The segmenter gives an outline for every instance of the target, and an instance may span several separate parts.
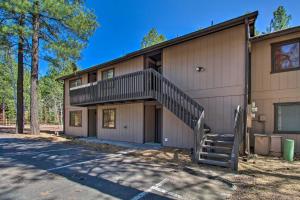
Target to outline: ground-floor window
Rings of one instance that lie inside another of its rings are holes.
[[[103,128],[116,128],[116,109],[103,109]]]
[[[82,111],[70,111],[70,126],[79,127],[83,126],[82,125]]]
[[[275,124],[274,128],[275,128],[274,132],[287,132],[285,133],[292,132],[299,132],[300,134],[300,102],[291,102],[287,103],[276,103],[274,104],[275,110]]]

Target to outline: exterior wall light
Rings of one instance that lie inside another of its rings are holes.
[[[205,69],[204,67],[196,67],[196,71],[198,72],[202,72],[206,70]]]

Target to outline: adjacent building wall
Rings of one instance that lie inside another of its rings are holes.
[[[259,122],[256,118],[253,122],[254,127],[253,133],[262,133],[273,134],[274,128],[274,103],[285,102],[300,102],[300,71],[293,71],[278,73],[271,73],[271,44],[273,43],[287,40],[300,37],[300,33],[295,33],[287,35],[255,42],[252,43],[252,57],[251,61],[252,63],[251,78],[252,76],[251,83],[252,91],[251,95],[253,101],[255,101],[258,107],[258,111],[257,116],[261,115],[265,115],[265,122]],[[294,139],[296,143],[295,151],[300,153],[300,133],[298,134],[275,134],[280,135],[284,138],[282,139],[289,138]]]
[[[130,104],[102,105],[104,106],[98,105],[97,108],[98,116],[97,137],[101,139],[132,142],[139,143],[143,143],[143,138],[144,126],[143,128],[144,120],[144,103],[132,103]],[[116,109],[116,129],[109,129],[103,128],[102,121],[103,116],[102,109],[112,108]]]
[[[65,90],[65,134],[75,136],[87,136],[88,124],[88,120],[87,122],[88,115],[87,108],[85,107],[80,107],[72,106],[70,105],[69,90],[69,81],[72,79],[66,79],[64,84]],[[78,111],[76,110],[81,110],[82,112],[82,126],[80,127],[74,127],[70,126],[70,121],[69,112],[72,111]],[[86,84],[88,82],[88,78],[87,74],[85,74],[81,76],[82,80],[82,84]]]
[[[205,121],[211,127],[214,132],[221,133],[231,133],[233,130],[233,122],[234,110],[238,104],[243,105],[244,98],[245,78],[245,26],[241,25],[202,37],[177,45],[169,47],[163,50],[163,75],[202,105],[205,110]],[[164,145],[170,146],[189,147],[193,146],[192,130],[168,111],[164,108],[163,119],[163,137]],[[196,67],[204,67],[205,71],[201,72],[196,72]],[[165,138],[169,138],[166,143]]]

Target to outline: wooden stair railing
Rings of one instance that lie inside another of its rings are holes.
[[[237,170],[238,166],[239,147],[241,142],[243,129],[242,109],[240,105],[237,107],[234,118],[234,134],[216,134],[208,133],[207,129],[209,129],[204,122],[204,111],[203,107],[181,90],[177,86],[152,68],[141,71],[135,72],[112,78],[113,79],[104,80],[70,89],[70,101],[71,105],[79,106],[94,105],[92,104],[115,102],[142,100],[156,100],[169,110],[191,128],[194,130],[194,139],[193,158],[195,162],[230,167],[234,170]]]
[[[152,83],[153,90],[153,97],[160,103],[164,106],[184,122],[191,128],[194,129],[200,117],[204,110],[202,106],[198,104],[195,100],[190,97],[184,92],[181,90],[173,83],[156,71],[152,69],[148,69],[151,74],[151,79],[150,83]]]
[[[198,104],[197,102],[182,91],[174,84],[159,73],[153,69],[150,68],[145,70],[131,73],[105,80],[76,87],[70,89],[70,104],[76,106],[83,106],[104,103],[136,100],[143,99],[155,99],[173,113],[191,128],[194,129],[195,126],[200,116],[203,111],[203,107]]]
[[[141,100],[156,100],[169,110],[191,128],[194,130],[194,139],[193,158],[195,162],[200,163],[209,164],[227,167],[231,167],[233,170],[237,170],[239,150],[239,147],[241,142],[243,126],[242,115],[242,110],[241,106],[238,106],[234,117],[234,134],[212,134],[204,122],[204,110],[202,106],[162,75],[153,69],[146,69],[146,70],[135,72],[112,78],[113,79],[104,80],[70,89],[70,105],[81,106],[91,105],[101,103],[117,102]]]
[[[242,141],[243,131],[243,110],[241,106],[239,104],[235,112],[234,125],[234,140],[231,155],[231,168],[233,171],[237,171],[238,169],[238,165],[240,146]]]
[[[193,150],[193,157],[195,161],[200,158],[201,147],[203,144],[203,138],[205,134],[205,130],[210,128],[204,124],[204,110],[202,106],[162,75],[153,69],[152,68],[132,73],[112,78],[113,79],[104,80],[70,89],[70,101],[71,105],[80,105],[78,106],[90,105],[100,103],[105,103],[117,101],[127,101],[141,99],[154,99],[160,103],[174,114],[192,129],[194,130],[194,134],[195,142]]]

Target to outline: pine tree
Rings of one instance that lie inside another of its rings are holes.
[[[142,41],[141,44],[141,48],[145,48],[162,42],[165,41],[166,41],[166,37],[163,35],[158,33],[156,29],[154,28],[153,28],[147,33],[148,34],[144,36]]]
[[[89,38],[94,32],[98,25],[95,16],[91,10],[87,9],[84,5],[84,1],[78,0],[7,0],[3,0],[0,5],[5,11],[12,14],[16,11],[24,13],[24,28],[29,31],[31,39],[29,42],[31,47],[30,51],[31,55],[31,81],[30,104],[30,118],[31,130],[33,134],[39,134],[38,101],[38,83],[39,61],[41,59],[50,62],[53,66],[60,67],[59,64],[65,61],[76,62],[80,57],[81,50],[86,46]]]
[[[270,25],[267,29],[267,33],[268,33],[285,29],[289,27],[289,24],[292,18],[292,16],[287,14],[287,10],[282,6],[279,6],[273,13],[273,19],[271,20]]]

